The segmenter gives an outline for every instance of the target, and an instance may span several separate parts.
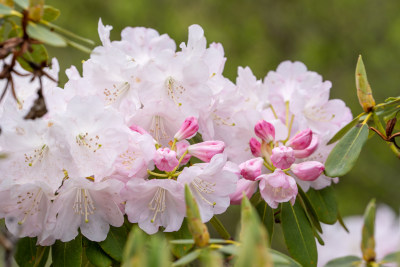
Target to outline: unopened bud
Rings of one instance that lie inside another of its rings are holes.
[[[313,181],[317,179],[325,169],[324,165],[320,162],[316,161],[308,161],[297,164],[293,164],[291,167],[292,172],[301,180],[306,181]]]
[[[253,181],[260,175],[261,175],[261,172],[263,164],[263,159],[259,157],[247,161],[240,164],[239,167],[241,171],[240,173],[245,179]]]
[[[294,163],[296,159],[294,155],[293,149],[291,147],[281,146],[280,147],[273,148],[271,158],[270,156],[271,161],[276,168],[283,169],[287,169]]]
[[[242,201],[243,195],[243,191],[249,200],[250,199],[258,188],[258,183],[253,181],[251,181],[244,179],[239,179],[237,183],[237,187],[235,192],[229,195],[230,199],[230,203],[234,205],[240,205]]]
[[[252,154],[256,157],[260,157],[261,155],[261,144],[256,138],[252,137],[249,142],[250,149]]]
[[[275,130],[274,126],[270,123],[269,123],[264,120],[261,120],[257,122],[254,128],[255,133],[259,138],[268,143],[275,140]]]
[[[177,143],[176,142],[176,146],[177,158],[181,158],[181,157],[186,151],[190,144],[187,140],[183,140]],[[181,165],[184,165],[190,160],[191,156],[190,154],[186,154],[181,162]]]
[[[291,147],[295,150],[302,150],[307,148],[310,144],[312,140],[312,134],[313,136],[311,129],[307,129],[300,132],[293,137],[289,139],[286,145]]]
[[[174,138],[178,141],[180,141],[184,139],[189,139],[193,137],[197,132],[199,128],[198,122],[197,118],[193,117],[189,117],[187,118],[186,118],[181,127],[175,135]]]
[[[225,146],[224,142],[220,141],[207,141],[192,145],[191,144],[188,148],[188,153],[193,156],[205,162],[210,162],[210,161],[214,155],[222,153],[224,150]]]
[[[306,158],[313,154],[318,147],[319,143],[319,140],[317,136],[315,135],[314,134],[312,140],[310,144],[306,149],[300,150],[294,150],[294,154],[296,158]]]
[[[173,170],[179,163],[176,152],[167,148],[158,148],[156,152],[153,159],[155,164],[159,170],[169,172]]]

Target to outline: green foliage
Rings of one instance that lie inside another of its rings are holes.
[[[83,238],[83,245],[86,257],[90,263],[97,267],[106,267],[111,266],[112,262],[112,259],[104,252],[98,244],[99,243],[95,242],[89,240],[85,238]]]
[[[265,201],[261,201],[256,207],[257,212],[259,217],[260,217],[261,221],[264,225],[266,229],[268,234],[269,244],[271,244],[274,230],[274,222],[275,224],[274,217],[274,211]]]
[[[51,248],[53,265],[59,267],[73,267],[80,266],[82,262],[82,235],[78,234],[72,241],[66,242],[62,242],[58,240],[55,243]]]
[[[350,122],[342,128],[331,138],[327,144],[327,145],[332,144],[339,140],[349,131],[355,126],[357,125],[360,119],[366,113],[362,113],[357,116]]]
[[[320,190],[315,190],[310,188],[307,192],[307,195],[314,208],[318,218],[318,220],[326,224],[333,224],[337,221],[338,211],[337,203],[334,191],[332,187],[327,187]]]
[[[282,227],[286,245],[292,257],[305,267],[317,265],[317,249],[313,231],[310,223],[307,218],[305,213],[301,207],[301,206],[296,200],[296,204],[293,206],[289,203],[282,203],[281,206],[282,211],[281,212]]]
[[[66,41],[63,37],[58,34],[51,31],[43,26],[32,23],[30,23],[27,28],[27,32],[31,37],[43,42],[46,44],[53,46],[59,47],[63,47],[67,46],[67,42]]]
[[[51,6],[47,5],[44,5],[44,7],[42,19],[46,21],[53,21],[57,19],[60,15],[60,10]]]
[[[37,44],[31,46],[32,50],[33,51],[28,51],[21,56],[23,57],[19,57],[17,60],[21,67],[28,71],[32,72],[33,71],[32,64],[36,64],[36,65],[40,66],[41,63],[46,62],[47,62],[48,58],[47,50],[44,46],[44,45]]]
[[[47,261],[49,253],[49,247],[36,246],[36,242],[37,238],[32,238],[26,237],[19,240],[17,244],[16,252],[14,256],[16,261],[20,267],[29,267],[33,266],[38,267],[44,267]]]
[[[179,231],[174,232],[166,233],[166,237],[170,240],[180,240],[185,239],[187,240],[192,238],[192,236],[189,230],[187,222],[187,218],[185,218]],[[171,244],[171,251],[174,256],[178,258],[180,258],[193,248],[194,241],[190,240],[193,241],[192,243],[182,243],[184,244],[175,243]]]
[[[362,235],[361,248],[363,256],[363,259],[368,262],[374,261],[376,256],[375,249],[375,240],[374,236],[375,230],[375,221],[376,207],[376,203],[375,199],[372,199],[368,205],[364,214],[364,224],[362,230]]]
[[[274,250],[270,250],[270,253],[275,267],[301,267],[301,265],[297,262],[291,258],[279,252]]]
[[[359,100],[359,102],[365,112],[369,112],[375,105],[375,101],[372,94],[372,90],[367,78],[367,76],[364,64],[361,55],[360,55],[357,62],[355,78],[356,78],[357,95]]]
[[[341,267],[352,266],[356,267],[359,266],[361,267],[362,265],[361,259],[359,257],[355,256],[347,256],[339,258],[330,261],[324,266],[327,267]]]
[[[337,144],[333,149],[329,155],[325,163],[325,172],[327,176],[334,177],[339,177],[344,175],[352,169],[356,162],[364,145],[368,138],[369,130],[367,124],[359,124],[344,135],[344,136]]]
[[[101,242],[99,242],[100,247],[112,258],[115,260],[121,262],[122,258],[123,249],[127,240],[128,232],[128,230],[124,224],[123,226],[119,227],[114,227],[110,226],[110,230],[105,240]]]

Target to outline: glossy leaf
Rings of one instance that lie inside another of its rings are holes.
[[[15,3],[19,6],[24,9],[27,9],[29,5],[29,0],[14,0],[14,4]]]
[[[269,243],[270,245],[272,240],[274,229],[274,211],[265,201],[261,201],[256,207],[257,212],[268,233],[268,237]]]
[[[346,174],[352,169],[356,162],[358,158],[363,146],[367,140],[369,131],[368,125],[364,124],[360,124],[353,128],[338,142],[329,155],[325,163],[325,175],[332,177],[338,177],[342,176]]]
[[[58,47],[63,47],[67,46],[67,42],[66,41],[63,37],[58,34],[51,31],[43,26],[32,23],[29,23],[27,27],[27,32],[29,36],[46,44]]]
[[[74,240],[67,242],[62,242],[58,240],[52,246],[52,254],[53,266],[62,267],[73,267],[80,266],[82,261],[82,235],[79,234]]]
[[[327,187],[320,190],[315,190],[310,188],[308,192],[306,193],[309,199],[313,206],[319,220],[320,221],[326,224],[334,224],[337,220],[338,209],[335,195],[334,191],[332,187]]]
[[[356,78],[356,82],[357,94],[359,101],[360,104],[365,112],[369,112],[375,105],[375,101],[372,95],[372,90],[368,81],[366,72],[364,64],[361,55],[360,55],[357,63],[355,76]]]
[[[117,228],[117,227],[110,226],[110,229],[106,239],[104,241],[100,242],[99,243],[100,246],[110,257],[119,262],[123,259],[122,258],[123,249],[127,240],[128,232],[125,226],[124,225],[122,226]]]
[[[13,9],[5,5],[1,4],[0,5],[0,15],[9,15],[11,14]]]
[[[234,266],[238,267],[263,266],[272,266],[272,262],[271,257],[269,253],[268,246],[268,235],[266,230],[260,220],[255,209],[245,195],[243,197],[241,207],[241,223],[240,238],[241,244],[238,250],[238,255],[235,262]]]
[[[231,237],[229,233],[224,226],[220,220],[215,216],[213,216],[210,221],[211,224],[221,237],[225,239],[230,239]]]
[[[86,256],[90,263],[97,267],[106,267],[111,266],[112,262],[112,260],[101,248],[98,244],[99,243],[91,241],[87,239],[85,240],[84,241],[84,248]]]
[[[299,203],[297,201],[293,207],[289,202],[282,203],[281,220],[282,228],[286,245],[292,257],[305,267],[317,265],[317,250],[316,243],[312,229],[311,225],[306,216]]]
[[[368,262],[374,260],[376,256],[375,249],[375,240],[374,236],[375,228],[375,224],[376,204],[375,199],[372,199],[369,203],[364,214],[364,224],[362,230],[362,235],[361,248],[363,256],[363,259]]]
[[[275,250],[270,249],[270,254],[271,254],[274,266],[275,267],[301,267],[301,265],[297,262],[291,258],[286,255],[279,252]]]
[[[298,193],[298,198],[299,202],[303,208],[304,212],[305,210],[306,215],[309,220],[311,224],[318,232],[322,233],[322,229],[320,224],[318,216],[312,204],[310,203],[312,203],[309,199],[305,192],[299,186],[298,190],[299,194]]]
[[[362,116],[366,114],[365,113],[361,113],[350,122],[342,128],[328,141],[327,145],[334,143],[339,140],[349,131],[355,126],[356,126]]]
[[[60,14],[60,10],[51,6],[47,5],[45,5],[42,19],[48,21],[52,21],[56,20],[59,16]]]
[[[82,42],[84,42],[90,45],[94,45],[95,43],[94,41],[87,38],[85,38],[76,34],[61,27],[44,20],[41,20],[40,23],[44,25],[50,29],[52,31],[54,31],[60,33],[64,35],[78,40]],[[71,41],[70,39],[69,41]]]
[[[189,230],[197,246],[202,247],[206,246],[208,243],[210,238],[208,230],[206,224],[202,223],[198,206],[187,184],[186,183],[185,188],[186,214],[188,225]]]
[[[36,242],[37,238],[32,238],[26,237],[18,240],[16,251],[14,257],[19,266],[24,267],[32,266],[41,267],[45,266],[48,258],[49,252],[49,247],[36,246]]]
[[[22,57],[17,58],[18,63],[22,66],[21,67],[30,72],[34,71],[33,70],[31,66],[28,62],[28,61],[35,64],[40,65],[40,63],[44,61],[46,62],[48,59],[48,54],[46,48],[42,45],[34,44],[36,45],[31,45],[31,47],[33,51],[24,53]]]
[[[361,258],[360,258],[356,256],[344,256],[346,257],[342,257],[334,259],[328,262],[324,267],[351,267],[349,266],[353,267],[362,266]]]
[[[172,254],[176,257],[180,258],[190,251],[194,244],[194,241],[188,227],[187,220],[187,218],[185,218],[179,231],[174,232],[166,233],[165,234],[168,239],[172,241],[176,241],[176,239],[186,240],[188,241],[185,243],[175,243],[169,242],[172,244],[171,249]],[[189,240],[191,242],[187,243]]]
[[[200,255],[202,250],[198,249],[187,254],[183,257],[173,263],[172,266],[182,266],[188,264],[193,261],[197,259]]]

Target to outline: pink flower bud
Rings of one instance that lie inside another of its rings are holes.
[[[250,147],[251,151],[252,154],[256,157],[260,157],[261,155],[261,144],[256,138],[252,137],[249,142]]]
[[[268,143],[275,140],[275,130],[274,126],[270,123],[269,123],[264,120],[261,120],[257,122],[254,128],[255,133],[259,138]]]
[[[206,141],[204,142],[192,145],[191,144],[188,148],[188,153],[193,156],[205,162],[210,162],[211,158],[215,155],[223,152],[225,147],[225,146],[224,142],[220,141]]]
[[[286,145],[291,147],[295,150],[302,150],[307,148],[310,144],[312,140],[313,133],[312,133],[311,129],[307,129],[300,132],[293,137],[289,139]]]
[[[251,181],[244,179],[239,179],[237,182],[237,187],[235,192],[229,195],[230,199],[230,203],[233,205],[240,205],[243,197],[243,191],[249,200],[255,192],[258,186],[257,182]]]
[[[283,169],[287,169],[294,163],[296,159],[294,155],[293,149],[291,147],[281,146],[277,147],[272,150],[272,154],[270,158],[273,164],[276,168]]]
[[[197,118],[193,117],[189,117],[187,118],[186,118],[181,127],[175,135],[174,138],[178,141],[180,141],[184,139],[189,139],[193,137],[197,132],[199,128],[198,122]]]
[[[316,161],[308,161],[297,164],[293,164],[291,167],[292,172],[300,179],[304,181],[313,181],[317,179],[325,169],[324,165],[320,162]]]
[[[261,195],[263,199],[267,202],[269,206],[273,208],[277,208],[279,203],[290,201],[292,205],[294,205],[298,190],[296,182],[292,177],[287,175],[281,170],[277,169],[271,174],[263,175],[259,176],[256,180],[260,180],[259,186]]]
[[[187,149],[189,147],[190,143],[186,140],[179,141],[181,142],[176,143],[177,157],[178,158],[180,159],[181,157]],[[181,165],[184,165],[190,160],[191,156],[190,154],[186,154],[181,162]]]
[[[261,175],[261,171],[263,164],[263,159],[259,157],[247,161],[240,164],[239,167],[241,171],[240,173],[245,179],[253,181],[260,175]]]
[[[169,172],[173,170],[178,164],[179,162],[177,158],[176,152],[167,148],[158,148],[156,152],[153,159],[155,164],[159,170]]]
[[[137,125],[133,124],[129,127],[132,131],[133,131],[137,132],[141,134],[148,134],[146,130],[145,130],[141,127]]]
[[[313,154],[318,147],[319,143],[318,137],[315,135],[313,135],[312,140],[310,144],[306,149],[300,150],[294,150],[294,154],[296,158],[306,158]]]

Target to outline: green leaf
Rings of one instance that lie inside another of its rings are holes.
[[[42,19],[48,21],[52,21],[56,20],[59,16],[60,14],[60,10],[51,6],[47,5],[45,5]]]
[[[235,245],[231,244],[233,245],[227,245],[220,248],[218,250],[226,254],[231,255],[236,255],[238,254],[239,246]]]
[[[364,214],[364,224],[362,230],[362,235],[361,248],[363,255],[364,260],[368,262],[375,260],[376,255],[375,250],[375,240],[374,236],[375,228],[375,224],[376,204],[375,199],[372,199],[369,203]]]
[[[49,247],[36,246],[36,242],[37,238],[32,238],[26,237],[18,240],[16,251],[14,257],[19,266],[24,267],[29,267],[33,266],[38,267],[42,267],[46,264],[49,253]]]
[[[337,219],[339,223],[346,232],[348,233],[350,232],[345,224],[341,215],[340,212],[338,212],[337,217]]]
[[[185,218],[179,231],[173,232],[165,233],[166,237],[170,240],[172,245],[171,248],[172,253],[175,257],[180,258],[188,252],[192,248],[194,244],[194,239],[193,241],[192,236],[188,228],[187,219],[188,218]],[[172,241],[177,241],[174,239],[183,239],[191,241],[191,243],[180,243],[182,244],[176,243],[172,243]]]
[[[360,258],[356,256],[344,256],[346,257],[342,257],[334,259],[328,262],[325,266],[326,267],[354,267],[361,266],[362,263]]]
[[[110,256],[115,260],[119,262],[123,261],[122,260],[122,256],[124,247],[127,239],[128,233],[128,232],[125,226],[124,225],[120,227],[116,227],[110,226],[110,229],[106,239],[104,241],[100,242],[99,243],[100,247]]]
[[[306,216],[299,203],[296,201],[295,205],[293,206],[288,202],[281,204],[282,208],[281,213],[281,221],[285,242],[290,253],[292,257],[305,267],[317,265],[317,249],[315,240],[311,225]]]
[[[357,94],[359,101],[360,104],[365,112],[369,112],[375,105],[375,101],[372,95],[372,90],[368,81],[366,72],[364,64],[361,55],[360,55],[357,63],[355,76],[356,80]]]
[[[322,229],[320,224],[318,216],[311,202],[308,197],[305,193],[301,188],[302,187],[298,187],[298,191],[299,193],[298,195],[300,203],[303,208],[304,212],[305,210],[306,215],[309,220],[311,224],[318,232],[322,233]]]
[[[29,6],[28,10],[29,14],[29,19],[36,22],[40,21],[43,15],[44,11],[44,0],[29,0]]]
[[[387,255],[382,259],[382,262],[393,262],[400,263],[400,251],[396,251],[398,252],[394,252]]]
[[[291,258],[286,255],[279,252],[275,250],[270,249],[270,254],[271,254],[274,265],[274,267],[301,267],[301,265],[297,262]]]
[[[256,207],[257,212],[268,233],[269,243],[270,245],[272,240],[274,229],[274,211],[265,201],[261,201]]]
[[[67,42],[66,41],[63,37],[58,34],[51,31],[43,26],[32,23],[29,23],[27,27],[27,32],[29,36],[42,42],[46,44],[58,47],[63,47],[67,46]]]
[[[178,260],[173,263],[172,266],[182,266],[187,264],[195,260],[200,256],[201,252],[200,248],[187,254]]]
[[[47,49],[43,46],[45,45],[33,44],[35,45],[30,45],[33,50],[32,52],[27,51],[29,52],[24,53],[22,57],[18,57],[17,60],[21,67],[30,72],[34,71],[33,70],[32,66],[26,61],[39,65],[43,62],[47,62],[48,58]]]
[[[158,234],[150,236],[150,241],[149,250],[147,254],[147,266],[167,267],[171,266],[170,257],[170,250],[163,234]]]
[[[224,226],[220,220],[215,216],[213,216],[210,221],[211,224],[221,237],[225,239],[230,239],[231,237],[229,233]]]
[[[58,240],[52,246],[52,254],[53,266],[62,267],[73,267],[80,266],[82,261],[82,236],[80,233],[75,239],[69,242],[62,242]]]
[[[145,247],[146,235],[138,226],[133,226],[129,234],[128,238],[123,251],[123,258],[122,267],[135,266],[142,266],[146,265],[147,257],[146,253],[142,253]]]
[[[329,145],[339,140],[352,128],[357,124],[362,116],[366,114],[365,113],[361,113],[350,122],[342,128],[331,138],[327,144],[328,145]]]
[[[9,7],[2,4],[0,4],[0,15],[9,15],[11,14],[13,9]]]
[[[200,257],[201,266],[208,267],[221,267],[225,266],[222,255],[218,251],[207,249],[205,251],[204,249]]]
[[[61,27],[44,20],[41,20],[40,23],[44,25],[50,29],[52,31],[54,31],[60,33],[64,35],[78,40],[86,43],[90,45],[94,45],[95,44],[94,41],[87,38],[82,37],[76,34]],[[72,42],[71,40],[70,42]]]
[[[194,244],[194,240],[192,239],[175,239],[168,242],[171,244]],[[210,239],[209,242],[211,244],[220,244],[231,243],[231,240],[219,239]],[[170,233],[165,233],[165,235],[169,234]]]
[[[97,267],[107,267],[112,265],[112,260],[101,248],[97,243],[89,240],[85,238],[84,243],[86,256],[90,263]]]
[[[356,162],[358,158],[363,146],[367,140],[369,131],[368,125],[364,124],[360,124],[350,130],[337,144],[333,149],[329,155],[325,163],[325,172],[327,176],[334,177],[338,177],[342,176],[346,174],[352,169]]]
[[[306,193],[315,210],[316,213],[319,220],[320,221],[326,224],[334,224],[337,220],[338,209],[335,194],[333,188],[330,186],[320,190],[315,190],[310,188],[308,192]]]
[[[15,3],[19,6],[24,9],[27,9],[29,5],[29,0],[14,0],[14,4]]]

